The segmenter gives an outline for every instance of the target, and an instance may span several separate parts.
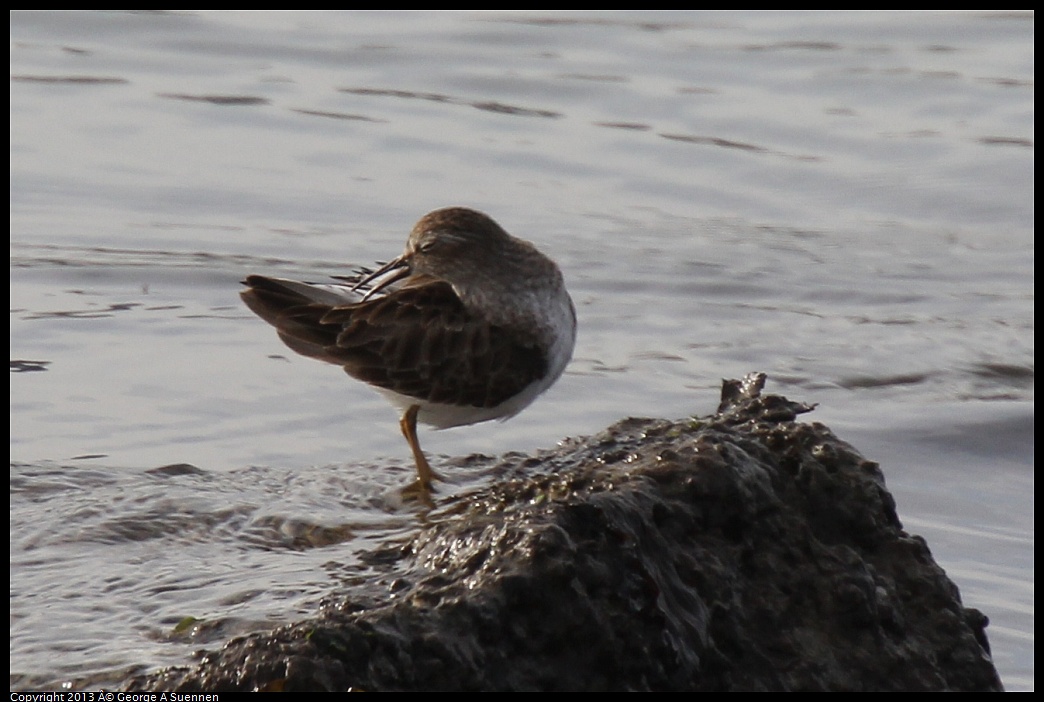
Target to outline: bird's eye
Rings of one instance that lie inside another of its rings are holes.
[[[439,236],[431,235],[423,239],[418,246],[418,250],[422,252],[429,252],[438,246],[440,242]]]

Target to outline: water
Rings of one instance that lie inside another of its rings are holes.
[[[970,605],[986,612],[995,660],[1008,690],[1033,690],[1033,243],[1034,23],[1032,13],[670,12],[26,12],[11,14],[11,686],[24,689],[110,684],[129,671],[179,663],[233,635],[308,616],[323,595],[366,574],[359,553],[416,528],[418,515],[394,498],[413,470],[392,409],[376,394],[330,367],[292,355],[238,300],[238,281],[250,271],[316,280],[398,254],[411,224],[429,209],[454,204],[479,208],[559,261],[577,306],[581,329],[574,361],[558,385],[512,422],[421,434],[422,443],[458,493],[490,480],[447,457],[537,449],[628,416],[678,417],[712,412],[720,379],[765,370],[770,390],[820,405],[814,414],[882,466],[907,530],[923,535]]]

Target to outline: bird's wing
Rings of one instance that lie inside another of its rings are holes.
[[[549,362],[536,339],[502,326],[493,325],[467,308],[447,282],[416,275],[403,286],[381,297],[347,304],[331,304],[275,279],[253,276],[244,281],[251,288],[241,293],[249,308],[277,328],[285,344],[298,353],[342,366],[349,375],[382,388],[427,401],[462,406],[495,407],[546,374]]]

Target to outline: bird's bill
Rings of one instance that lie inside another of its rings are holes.
[[[394,271],[395,272],[371,288],[363,295],[362,300],[364,301],[387,286],[410,275],[409,259],[405,254],[389,262],[354,285],[351,290],[356,290],[385,275]]]

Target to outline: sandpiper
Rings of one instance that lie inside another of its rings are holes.
[[[438,478],[421,450],[415,429],[418,421],[441,429],[509,417],[519,413],[558,379],[571,357],[576,335],[576,312],[557,265],[528,242],[513,237],[488,216],[472,209],[453,207],[434,211],[422,217],[412,230],[402,255],[352,283],[316,284],[256,275],[248,276],[241,296],[249,308],[277,329],[282,341],[297,353],[341,366],[348,374],[375,387],[402,411],[400,428],[413,453],[419,479],[406,490],[428,499],[433,480]]]

